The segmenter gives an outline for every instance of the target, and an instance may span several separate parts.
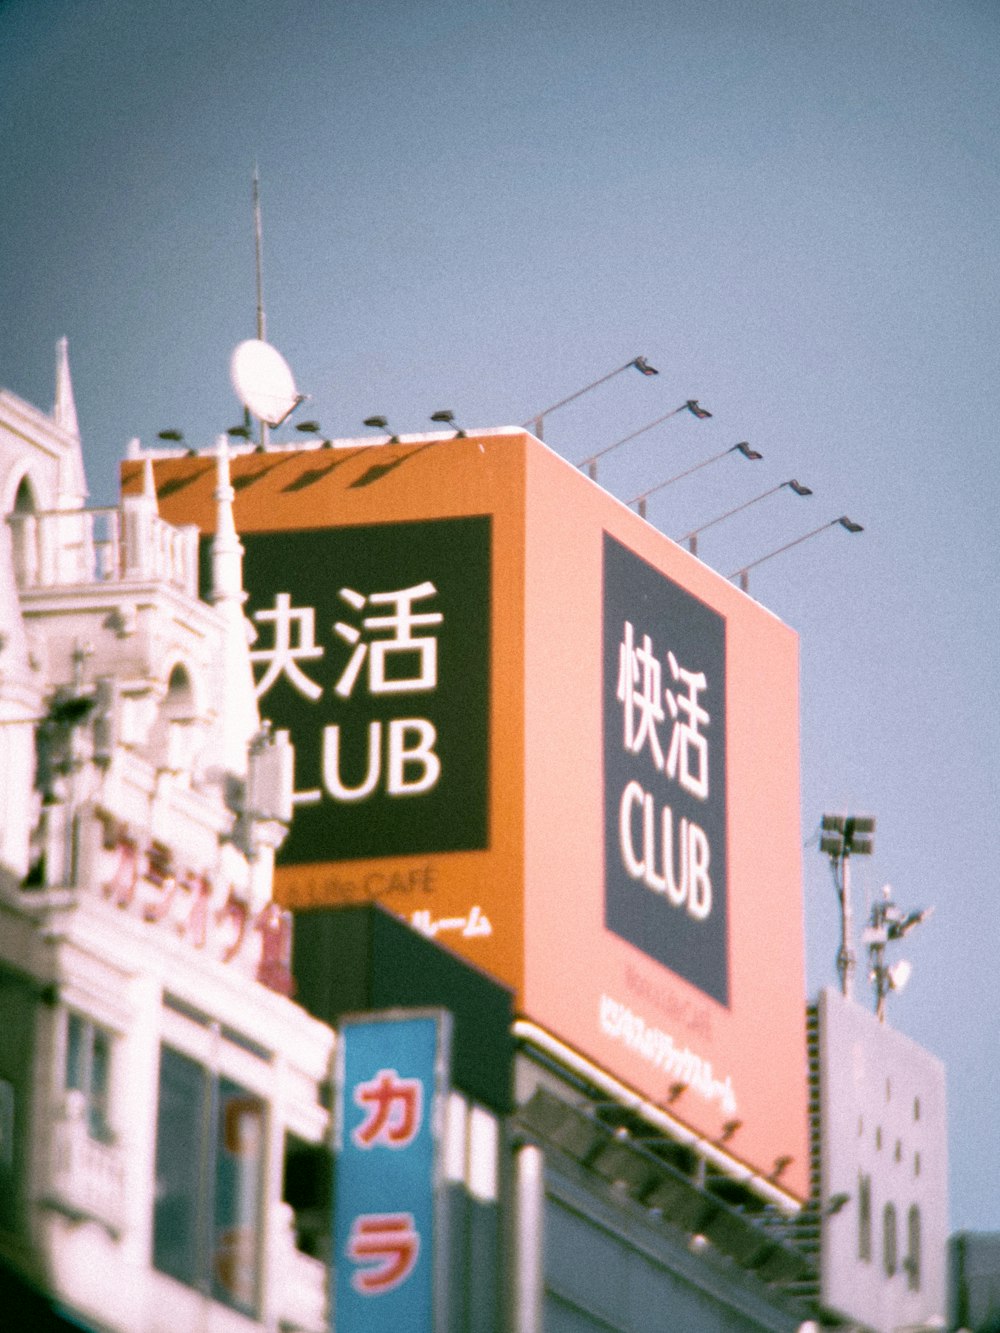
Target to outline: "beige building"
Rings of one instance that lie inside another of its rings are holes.
[[[243,610],[242,550],[234,529],[225,444],[217,461],[218,535],[211,548],[211,600],[197,595],[198,534],[169,526],[158,515],[150,470],[143,491],[115,508],[89,509],[65,340],[57,348],[55,409],[47,415],[3,390],[0,396],[0,692],[0,1257],[5,1269],[85,1327],[126,1332],[326,1328],[326,1270],[283,1194],[287,1160],[326,1140],[329,1121],[319,1091],[329,1074],[333,1033],[290,1000],[289,919],[271,900],[273,857],[291,819],[291,746],[258,718]]]

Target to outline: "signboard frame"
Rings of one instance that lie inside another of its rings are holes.
[[[447,1242],[443,1171],[443,1150],[451,1050],[451,1014],[441,1008],[381,1010],[341,1017],[336,1054],[333,1142],[335,1156],[331,1312],[338,1333],[367,1333],[376,1317],[379,1327],[391,1327],[403,1333],[447,1333]]]

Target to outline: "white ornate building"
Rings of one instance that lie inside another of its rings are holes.
[[[287,1163],[325,1141],[329,1126],[320,1091],[329,1073],[333,1033],[290,999],[289,921],[271,898],[273,858],[291,815],[291,752],[286,733],[274,734],[258,719],[242,604],[241,547],[235,531],[225,445],[217,461],[218,532],[211,549],[211,602],[199,598],[197,532],[170,527],[159,517],[149,464],[142,493],[108,509],[89,509],[65,340],[58,346],[55,406],[49,415],[0,390],[0,812],[0,1262],[10,1281],[44,1294],[80,1326],[126,1333],[266,1329],[321,1330],[326,1326],[325,1263],[310,1254],[306,1222],[283,1197]]]

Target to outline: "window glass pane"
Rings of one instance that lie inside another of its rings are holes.
[[[893,1203],[887,1203],[883,1212],[883,1265],[886,1276],[891,1277],[896,1273],[898,1265],[897,1234],[897,1226],[896,1211]]]
[[[76,1089],[86,1091],[86,1024],[80,1016],[74,1013],[68,1014],[65,1082],[67,1090]]]
[[[861,1261],[871,1261],[872,1238],[871,1231],[872,1224],[871,1213],[871,1178],[867,1175],[859,1175],[858,1182],[858,1256]]]
[[[921,1222],[919,1206],[915,1204],[910,1207],[908,1214],[908,1253],[907,1257],[908,1289],[916,1291],[920,1289],[921,1281]]]
[[[198,1219],[206,1217],[206,1192],[210,1187],[205,1164],[206,1150],[205,1133],[209,1112],[209,1082],[204,1070],[195,1062],[166,1046],[161,1048],[156,1146],[153,1258],[154,1267],[190,1285],[197,1285],[202,1278],[206,1248]]]
[[[88,1114],[91,1134],[96,1138],[107,1140],[110,1136],[110,1129],[108,1121],[108,1097],[110,1054],[111,1041],[109,1033],[96,1025],[92,1030],[90,1082]]]
[[[265,1105],[260,1099],[230,1080],[220,1079],[215,1146],[216,1151],[212,1275],[213,1294],[217,1299],[252,1315],[257,1307],[259,1270],[259,1218],[261,1199],[261,1183],[265,1137]]]

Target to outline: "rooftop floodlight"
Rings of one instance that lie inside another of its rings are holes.
[[[841,909],[841,939],[837,957],[837,967],[843,995],[851,999],[856,959],[853,938],[853,918],[850,888],[850,860],[853,855],[872,855],[875,817],[852,815],[824,814],[821,820],[820,852],[829,857],[831,870]]]
[[[749,571],[778,555],[816,536],[830,527],[839,525],[845,528],[848,532],[855,533],[863,531],[862,525],[855,523],[845,515],[835,519],[807,533],[751,562],[727,576],[730,580],[739,577],[741,589],[745,592],[749,589]]]
[[[798,496],[808,496],[813,493],[810,488],[793,479],[782,483],[708,521],[677,540],[681,542],[686,541],[692,554],[697,554],[697,539],[701,533],[776,493],[785,487],[789,487]],[[742,453],[744,446],[736,446]],[[744,453],[748,458],[752,455]],[[761,457],[758,453],[754,457]]]
[[[452,410],[442,409],[431,414],[430,419],[432,422],[450,425],[455,425],[455,416]],[[464,430],[456,426],[456,434],[455,438],[467,438]]]
[[[653,486],[627,502],[630,506],[637,503],[639,516],[646,518],[646,502],[650,496],[736,451],[750,461],[758,461],[764,456],[744,441],[736,444],[720,452]]]
[[[251,414],[249,408],[244,408],[244,414],[242,423],[227,429],[226,434],[231,437],[249,441],[252,437],[252,423]]]
[[[373,415],[363,419],[363,424],[368,427],[384,431],[389,429],[387,418],[382,415]],[[390,432],[390,437],[387,443],[399,443],[398,436]]]
[[[645,357],[638,356],[604,375],[563,399],[543,409],[522,424],[524,429],[531,428],[538,439],[543,440],[544,417],[594,389],[628,368],[636,368],[643,376],[650,377],[658,375],[659,371],[648,363]]]
[[[691,405],[697,406],[696,400],[687,400],[686,402],[633,432],[580,461],[577,465],[581,469],[586,467],[591,480],[597,480],[597,463],[599,459],[609,454],[613,451],[685,410],[693,410]],[[699,409],[695,415],[705,418],[712,415],[703,409]]]

